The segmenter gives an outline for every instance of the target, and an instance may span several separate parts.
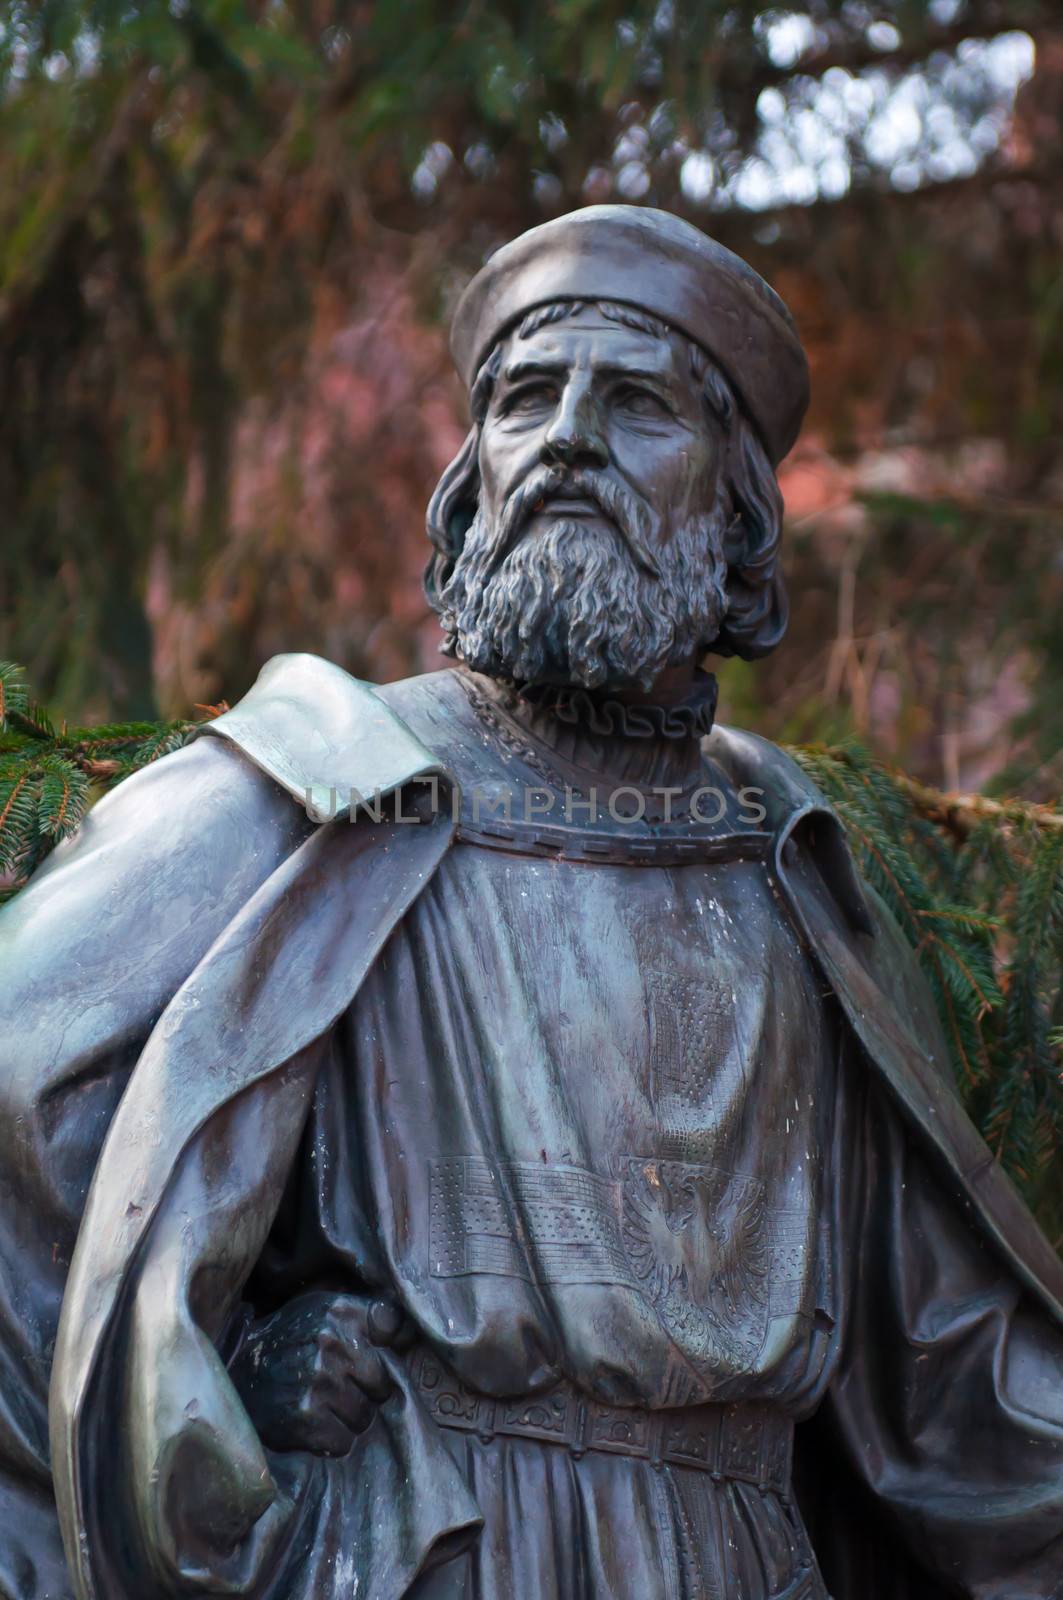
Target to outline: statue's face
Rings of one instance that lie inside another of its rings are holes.
[[[690,345],[680,336],[645,333],[584,312],[506,341],[479,434],[477,509],[441,597],[441,615],[453,651],[475,669],[516,681],[651,686],[666,668],[692,664],[717,636],[727,605],[723,538],[730,505],[718,467],[717,431],[692,370]]]
[[[670,540],[675,530],[713,505],[718,452],[698,383],[691,374],[688,344],[678,335],[663,339],[594,316],[545,325],[528,337],[509,340],[480,435],[481,512],[494,525],[511,495],[531,474],[546,465],[566,466],[603,475],[648,511],[643,530],[651,542]],[[561,520],[575,519],[589,531],[611,520],[592,497],[572,493],[563,485],[523,522],[522,537],[531,537]]]

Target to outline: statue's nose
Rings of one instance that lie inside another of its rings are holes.
[[[601,432],[591,396],[584,395],[578,399],[571,396],[565,397],[543,440],[540,454],[545,465],[586,466],[605,467],[609,460],[609,452]]]

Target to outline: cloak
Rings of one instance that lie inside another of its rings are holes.
[[[210,736],[121,787],[19,897],[0,923],[13,963],[16,1031],[37,1028],[30,1066],[18,1059],[3,1084],[9,1203],[60,1159],[55,1192],[43,1198],[67,1229],[43,1267],[28,1351],[39,1400],[60,1293],[63,1307],[51,1375],[51,1470],[73,1587],[80,1600],[124,1592],[114,1495],[102,1469],[115,1447],[114,1416],[104,1397],[122,1392],[135,1476],[133,1518],[159,1591],[259,1593],[286,1537],[290,1504],[299,1487],[274,1478],[215,1348],[275,1216],[330,1027],[351,1002],[387,938],[441,861],[454,833],[447,798],[446,732],[407,684],[376,692],[312,656],[275,659],[243,702],[204,731]],[[839,824],[807,778],[776,748],[750,735],[717,728],[706,750],[736,785],[762,789],[772,881],[861,1044],[869,1066],[954,1201],[1001,1264],[1049,1319],[1063,1323],[1063,1268],[960,1107],[933,1007],[902,937],[853,869]],[[351,1487],[362,1485],[365,1593],[401,1596],[430,1559],[476,1531],[477,1510],[396,1368],[396,1393],[356,1454]],[[117,973],[98,919],[86,938],[86,912],[128,916],[130,894],[157,917],[133,973]],[[40,1502],[48,1466],[32,1395],[20,1415],[7,1418],[11,1458]],[[351,800],[408,793],[432,779],[441,804],[411,803],[386,821],[351,817]],[[223,1509],[206,1533],[169,1496],[191,1474]],[[65,1287],[60,1280],[88,1172],[109,1123]],[[17,1599],[67,1591],[33,1586],[16,1575],[6,1580]],[[3,1235],[6,1282],[14,1278],[22,1241]],[[409,1475],[434,1485],[431,1497],[394,1495]],[[41,938],[52,938],[51,984],[42,987]],[[158,838],[122,836],[149,813]],[[401,1525],[373,1514],[403,1501]],[[312,830],[289,796],[326,824]]]

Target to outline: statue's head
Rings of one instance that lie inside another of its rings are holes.
[[[663,670],[715,653],[757,657],[773,649],[785,631],[788,606],[778,560],[782,507],[774,468],[794,442],[809,397],[806,360],[784,304],[747,264],[678,218],[645,207],[590,207],[531,230],[497,253],[471,283],[457,309],[451,338],[456,362],[469,387],[473,426],[460,453],[446,470],[428,508],[428,530],[435,549],[426,576],[427,593],[443,624],[446,651],[481,671],[520,683],[545,681],[649,688]]]

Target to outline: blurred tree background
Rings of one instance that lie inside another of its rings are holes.
[[[780,10],[711,0],[555,0],[544,4],[323,0],[7,0],[0,8],[0,655],[23,662],[40,695],[75,719],[185,714],[194,703],[237,698],[272,651],[307,646],[372,679],[437,666],[436,630],[420,594],[423,504],[463,431],[463,400],[449,369],[443,329],[451,303],[487,252],[521,228],[582,203],[617,198],[674,208],[752,260],[793,306],[813,362],[814,404],[803,441],[784,469],[795,621],[774,662],[723,670],[726,714],[782,739],[859,734],[915,775],[945,787],[1002,787],[1038,800],[1059,793],[1063,740],[1063,459],[1063,17],[1039,0],[824,0]]]
[[[426,498],[464,434],[464,404],[445,350],[447,312],[486,254],[522,228],[583,203],[617,199],[675,209],[751,260],[793,307],[813,365],[813,407],[802,440],[782,471],[794,616],[786,645],[755,669],[728,662],[721,671],[723,715],[783,741],[860,739],[919,784],[1055,804],[1063,775],[1063,14],[1050,0],[825,0],[773,8],[721,0],[465,0],[32,0],[0,0],[0,655],[23,664],[37,693],[73,723],[188,716],[193,706],[237,699],[276,650],[314,649],[364,677],[382,679],[439,666],[436,627],[420,592]],[[943,809],[928,832],[866,766],[829,756],[815,770],[836,798],[935,979],[970,1104],[1032,1194],[1063,1126],[1053,1032],[1063,1021],[1057,957],[1063,941],[1063,837],[1058,811]],[[70,815],[54,762],[122,766],[129,752],[26,720],[28,701],[13,689],[14,743],[39,742],[40,838]],[[1063,1231],[1063,1184],[1045,1216]],[[935,955],[930,923],[956,936]],[[994,933],[986,917],[1006,901],[1006,923]]]

